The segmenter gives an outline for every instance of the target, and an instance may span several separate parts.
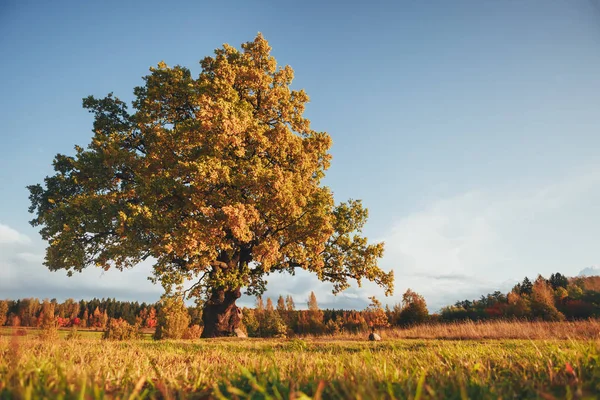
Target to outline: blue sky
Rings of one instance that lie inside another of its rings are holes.
[[[371,212],[366,232],[371,239],[387,241],[382,267],[396,271],[396,296],[383,302],[396,303],[408,286],[425,296],[432,308],[497,289],[508,290],[517,279],[560,271],[570,276],[600,262],[597,241],[600,224],[600,76],[600,5],[596,0],[494,1],[277,1],[201,2],[17,1],[0,1],[0,52],[3,56],[0,78],[0,188],[0,297],[104,297],[156,299],[161,290],[145,281],[148,265],[123,273],[90,270],[74,278],[46,271],[41,264],[44,247],[35,229],[30,228],[26,185],[39,182],[49,173],[54,154],[71,152],[74,144],[87,145],[91,136],[91,116],[81,108],[81,99],[88,95],[102,96],[111,92],[128,101],[150,67],[163,60],[170,65],[181,64],[199,73],[198,61],[226,42],[237,47],[262,31],[280,65],[290,64],[296,72],[295,88],[304,88],[312,98],[306,113],[315,129],[331,133],[333,162],[325,180],[339,201],[360,197]],[[313,288],[322,304],[334,307],[364,307],[368,295],[383,293],[371,284],[332,298],[329,286],[304,276],[274,276],[270,281],[270,295],[291,294],[302,304]]]

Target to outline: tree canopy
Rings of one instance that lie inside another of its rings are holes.
[[[320,183],[332,159],[329,151],[332,141],[327,133],[313,130],[303,114],[309,98],[304,91],[290,89],[294,74],[290,66],[278,67],[267,41],[259,34],[253,41],[243,44],[241,50],[225,45],[201,61],[201,73],[194,79],[189,69],[181,66],[169,67],[163,62],[152,68],[141,86],[135,88],[131,108],[112,94],[100,99],[91,96],[83,99],[83,105],[94,117],[92,141],[86,148],[76,146],[74,155],[57,154],[53,163],[55,173],[40,184],[29,186],[33,226],[41,226],[41,237],[49,242],[44,263],[51,270],[81,271],[88,266],[122,269],[132,267],[146,259],[154,259],[153,278],[168,290],[194,279],[191,295],[209,297],[217,289],[227,290],[245,288],[249,294],[261,294],[265,289],[265,276],[273,272],[294,271],[300,268],[316,273],[319,279],[333,283],[334,293],[346,289],[350,280],[371,280],[384,287],[387,294],[393,290],[393,274],[382,271],[376,263],[383,254],[383,243],[369,244],[361,232],[369,214],[358,199],[335,205],[332,190]]]

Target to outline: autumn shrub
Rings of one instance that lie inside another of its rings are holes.
[[[387,315],[385,311],[382,306],[381,302],[374,296],[368,298],[372,301],[371,302],[364,312],[364,317],[367,323],[370,327],[381,328],[388,327],[390,326]]]
[[[543,277],[539,276],[536,280],[533,286],[531,298],[531,311],[534,318],[549,321],[560,321],[565,319],[564,315],[556,308],[554,301],[554,292],[550,286]]]
[[[154,339],[158,340],[163,339],[181,339],[187,331],[190,321],[190,317],[182,297],[178,296],[165,296],[160,300],[161,305],[157,319],[157,326],[154,335]]]
[[[245,308],[243,310],[243,331],[250,337],[267,337],[282,338],[287,337],[288,331],[289,330],[287,325],[279,313],[279,312],[273,309],[265,310],[258,309],[256,310]]]
[[[271,311],[265,313],[265,317],[263,321],[264,322],[264,326],[262,330],[264,334],[264,337],[285,338],[287,335],[288,328],[277,311]]]
[[[249,337],[260,337],[260,323],[257,317],[256,312],[254,309],[244,307],[242,310],[243,314],[243,327]]]
[[[78,331],[77,325],[72,325],[72,326],[68,334],[66,335],[65,339],[70,340],[74,340],[82,338],[81,337],[81,335]]]
[[[54,314],[55,307],[54,303],[44,300],[42,307],[42,311],[40,317],[42,330],[40,334],[40,338],[44,340],[55,340],[59,338],[58,329],[58,323],[57,319]]]
[[[141,333],[138,325],[131,325],[125,320],[121,318],[115,319],[116,318],[111,318],[108,323],[103,335],[103,339],[112,340],[124,340],[137,339],[141,337]]]
[[[202,332],[202,327],[199,326],[201,325],[194,324],[186,329],[184,333],[182,338],[188,340],[199,339]]]
[[[325,329],[326,333],[332,335],[336,335],[341,333],[343,328],[342,321],[342,320],[337,318],[335,319],[329,319],[325,325]]]

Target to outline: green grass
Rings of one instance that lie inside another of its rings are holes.
[[[17,338],[0,337],[0,398],[182,398],[230,398],[283,399],[304,397],[358,399],[381,398],[419,399],[552,398],[595,398],[600,391],[600,342],[565,340],[480,340],[476,341],[432,340],[397,340],[374,343],[363,341],[323,340],[292,340],[234,339],[156,342],[147,340],[116,342],[87,338],[70,341],[65,340],[43,341],[31,335]]]
[[[31,339],[37,337],[41,334],[42,330],[38,328],[31,328],[27,327],[25,328],[0,327],[0,337],[10,337],[17,336]],[[77,333],[80,339],[101,339],[103,335],[103,331],[87,329],[78,329]],[[58,334],[61,339],[66,339],[72,331],[70,328],[58,328]],[[152,332],[144,332],[141,337],[146,340],[152,340]]]

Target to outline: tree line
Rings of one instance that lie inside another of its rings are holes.
[[[569,278],[559,273],[554,273],[547,279],[540,275],[533,281],[526,277],[507,294],[497,291],[475,300],[464,300],[443,308],[437,318],[443,322],[466,320],[513,319],[511,318],[534,320],[556,321],[584,319],[600,317],[600,276],[580,277]]]
[[[0,300],[0,325],[5,325],[19,327],[38,327],[42,326],[44,314],[44,305],[47,304],[52,307],[54,316],[58,327],[66,327],[77,326],[83,328],[91,328],[104,329],[108,323],[110,319],[122,319],[133,325],[138,324],[143,327],[156,328],[159,303],[151,304],[123,301],[119,301],[109,298],[76,301],[72,299],[68,299],[61,303],[55,299],[49,300],[41,300],[37,298],[25,298],[17,300]]]
[[[35,298],[27,298],[16,300],[0,300],[0,326],[25,327],[41,328],[50,317],[57,327],[73,327],[106,330],[114,319],[142,329],[169,329],[167,323],[161,323],[161,319],[177,320],[176,325],[184,325],[183,329],[197,326],[196,330],[202,327],[202,306],[186,306],[180,298],[165,297],[158,302],[151,304],[95,298],[89,301],[68,299],[62,303],[55,300],[42,300]],[[297,310],[292,296],[279,296],[275,306],[269,297],[264,302],[262,297],[258,297],[254,308],[243,307],[242,311],[245,331],[250,336],[284,336],[294,334],[313,334],[334,333],[343,331],[356,332],[366,330],[369,326],[384,327],[390,326],[387,314],[381,304],[375,297],[371,297],[371,304],[364,310],[320,310],[315,293],[311,292],[307,304],[308,310]],[[424,298],[409,290],[413,295],[412,302],[420,302],[424,310],[422,315],[428,315]],[[174,335],[167,333],[170,338]]]
[[[540,276],[532,282],[527,276],[507,294],[497,291],[486,295],[477,300],[464,300],[443,308],[439,313],[430,314],[424,297],[409,289],[403,294],[402,301],[392,307],[382,305],[376,297],[370,297],[370,304],[363,310],[345,310],[321,309],[313,291],[307,300],[307,309],[298,310],[292,296],[280,297],[275,301],[257,296],[255,306],[242,308],[244,334],[253,337],[281,337],[311,334],[315,335],[364,332],[370,328],[404,327],[425,323],[444,323],[469,320],[478,321],[497,319],[521,319],[554,321],[582,319],[600,317],[600,276],[568,278],[559,273],[551,275],[549,279]],[[19,327],[43,327],[50,320],[58,327],[73,327],[106,330],[127,325],[142,329],[155,330],[155,337],[198,337],[202,330],[202,306],[185,306],[182,299],[164,297],[159,302],[151,304],[103,299],[82,300],[78,302],[72,299],[59,303],[54,299],[41,301],[35,298],[0,301],[0,325]]]

